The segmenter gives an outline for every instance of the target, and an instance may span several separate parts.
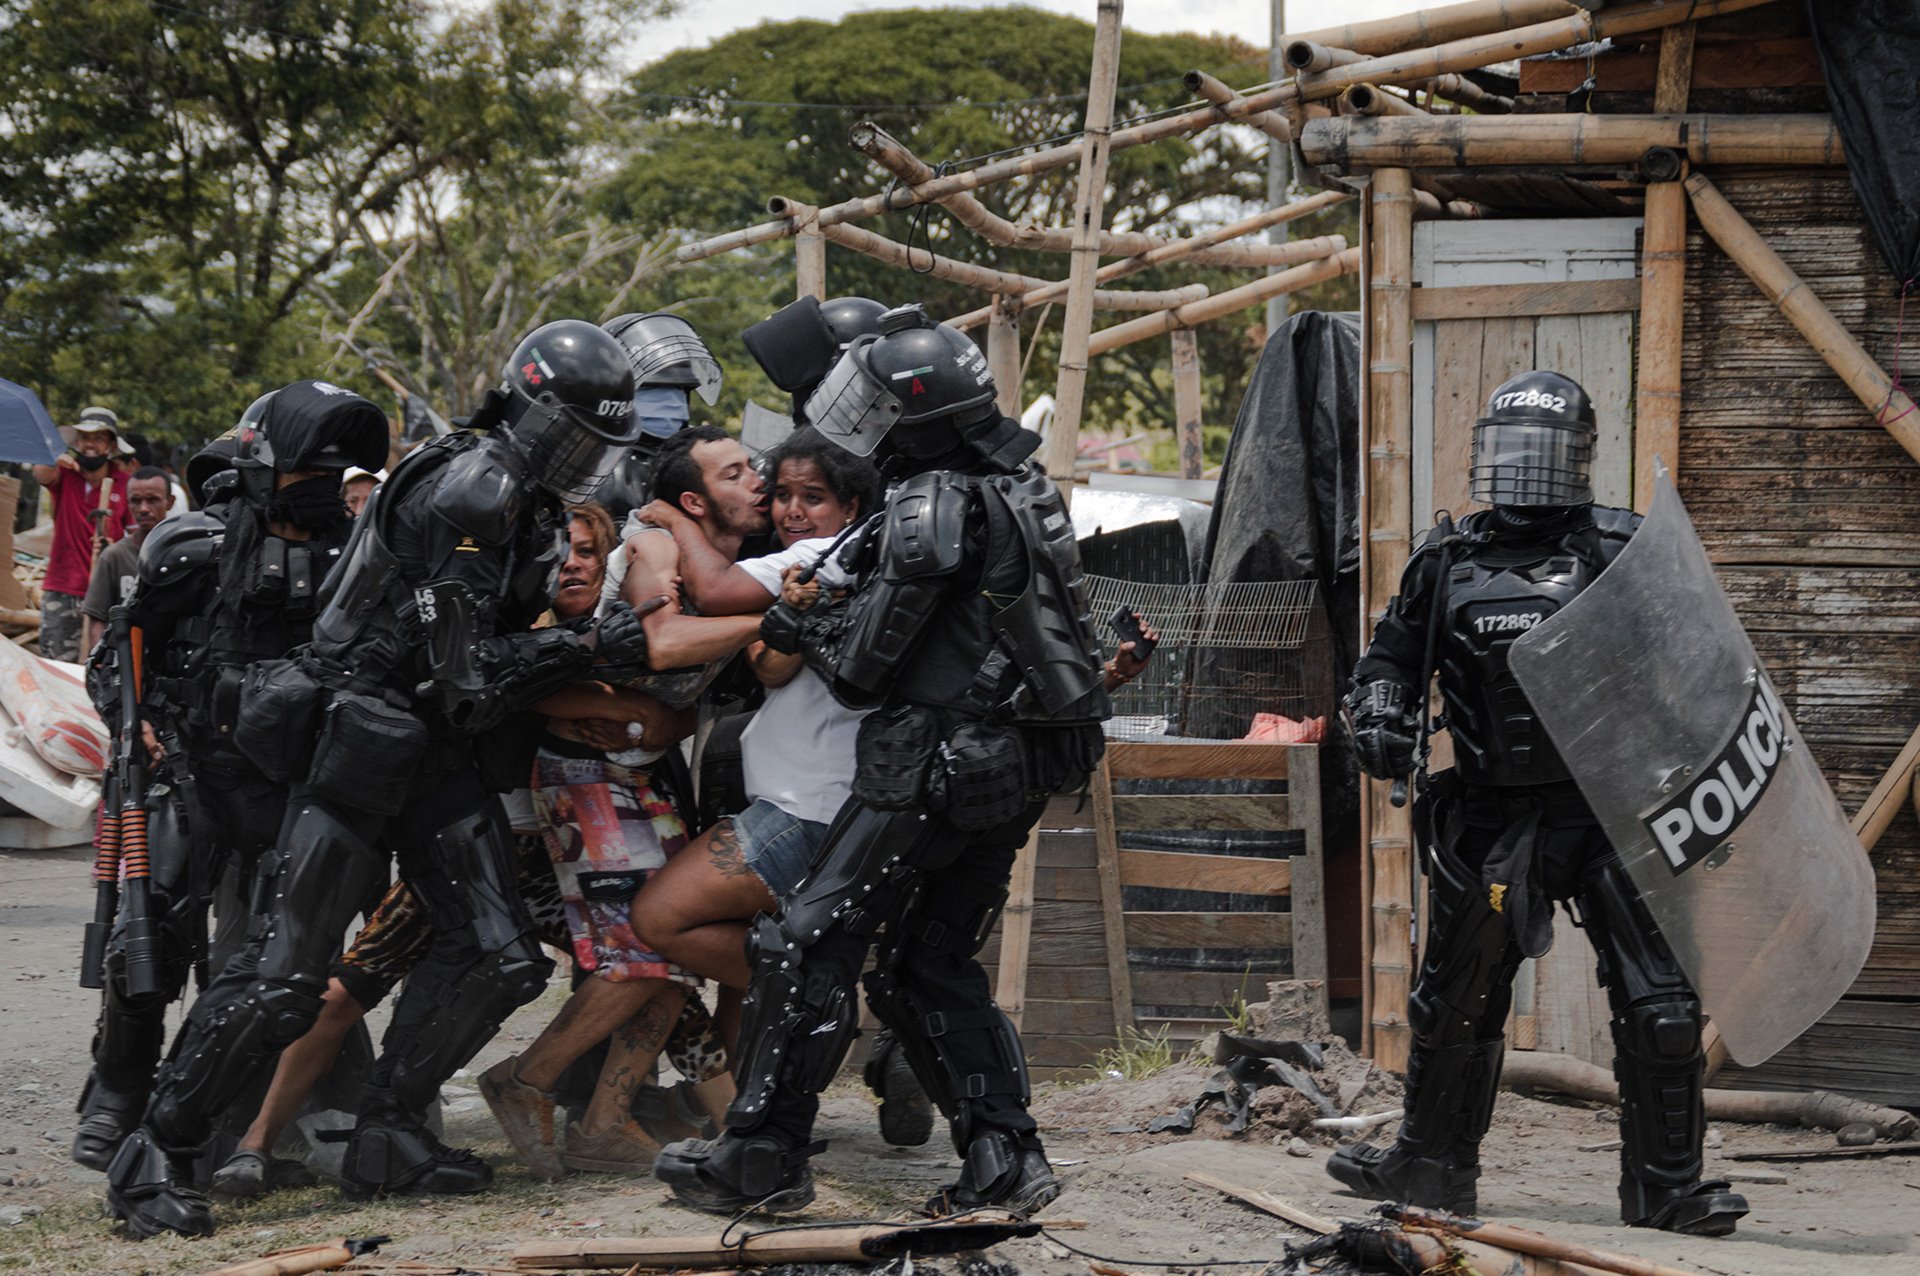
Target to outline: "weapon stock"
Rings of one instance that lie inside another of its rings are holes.
[[[1430,709],[1431,685],[1437,666],[1438,631],[1444,621],[1453,547],[1458,537],[1449,512],[1441,509],[1436,516],[1435,534],[1439,546],[1440,564],[1426,631],[1424,656],[1418,689],[1418,724],[1415,763],[1416,774],[1424,785],[1429,754],[1430,738],[1434,724]],[[1394,780],[1389,800],[1395,808],[1406,806],[1409,794],[1407,777]]]
[[[146,811],[146,748],[141,718],[143,634],[132,622],[130,609],[122,603],[109,611],[110,635],[120,687],[118,725],[113,771],[119,811],[102,817],[115,822],[125,918],[123,925],[122,946],[128,995],[143,996],[159,992],[162,984],[160,927],[153,911]]]

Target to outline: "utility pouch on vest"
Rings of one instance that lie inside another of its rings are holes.
[[[279,782],[297,782],[305,778],[313,760],[323,689],[296,660],[283,658],[258,661],[247,668],[240,687],[232,734],[234,745],[264,775]]]
[[[428,729],[415,715],[375,697],[336,691],[327,707],[315,754],[310,782],[317,796],[329,802],[392,817],[402,809],[428,744]]]
[[[970,832],[995,827],[1017,816],[1026,806],[1026,767],[1022,740],[1016,727],[969,721],[958,728],[940,749],[941,765],[936,785],[944,788],[945,818],[956,828]]]
[[[938,724],[929,710],[914,706],[901,706],[869,714],[860,724],[856,750],[856,769],[852,787],[853,796],[879,810],[904,810],[927,806],[929,773],[939,745]]]

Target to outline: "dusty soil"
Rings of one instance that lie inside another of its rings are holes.
[[[74,983],[80,927],[90,914],[86,851],[0,853],[0,1181],[0,1269],[37,1273],[200,1273],[277,1249],[344,1235],[390,1234],[374,1270],[405,1262],[438,1264],[443,1269],[508,1269],[512,1247],[525,1240],[585,1236],[714,1234],[717,1220],[676,1209],[650,1180],[575,1176],[556,1184],[535,1183],[513,1165],[504,1141],[464,1085],[452,1088],[447,1116],[450,1141],[473,1144],[499,1168],[499,1189],[481,1198],[355,1205],[320,1187],[219,1209],[220,1235],[208,1241],[125,1242],[102,1212],[100,1175],[74,1167],[66,1156],[97,1001]],[[992,1257],[1023,1272],[1081,1276],[1086,1263],[1066,1246],[1104,1255],[1126,1267],[1234,1270],[1223,1264],[1274,1259],[1305,1233],[1183,1178],[1195,1169],[1266,1191],[1326,1217],[1362,1217],[1370,1204],[1343,1193],[1322,1171],[1331,1141],[1300,1138],[1308,1112],[1300,1100],[1265,1092],[1247,1133],[1226,1139],[1214,1113],[1204,1113],[1192,1135],[1144,1134],[1147,1122],[1193,1099],[1212,1070],[1186,1064],[1144,1080],[1044,1088],[1034,1103],[1067,1190],[1048,1215],[1086,1225],[999,1247]],[[1920,1268],[1920,1160],[1894,1159],[1770,1165],[1725,1161],[1728,1151],[1832,1147],[1831,1134],[1740,1126],[1719,1127],[1709,1169],[1781,1176],[1785,1181],[1742,1184],[1754,1207],[1735,1237],[1719,1241],[1677,1238],[1624,1228],[1616,1221],[1616,1153],[1581,1149],[1616,1137],[1613,1111],[1504,1096],[1486,1147],[1481,1202],[1484,1215],[1706,1273],[1757,1276],[1907,1276]],[[805,1221],[866,1218],[908,1210],[957,1172],[943,1135],[921,1149],[892,1149],[881,1141],[865,1094],[845,1082],[828,1095],[820,1130],[833,1144],[819,1160],[820,1199]],[[1394,1106],[1392,1080],[1335,1051],[1320,1082],[1355,1112]],[[552,993],[516,1017],[473,1067],[482,1068],[532,1036],[558,1001]]]

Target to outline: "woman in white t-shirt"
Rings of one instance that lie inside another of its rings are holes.
[[[649,880],[634,900],[632,921],[641,940],[679,966],[735,988],[745,988],[751,973],[745,954],[746,925],[757,913],[769,911],[805,875],[850,787],[860,712],[841,706],[802,658],[775,652],[756,642],[747,657],[769,694],[741,739],[748,809],[714,824]],[[649,506],[644,516],[671,531],[680,545],[682,585],[705,615],[764,611],[779,594],[787,571],[813,565],[845,529],[878,507],[883,485],[873,466],[802,428],[770,452],[772,521],[783,551],[729,565],[706,544],[699,528],[669,506]],[[830,588],[844,583],[832,561],[821,564],[816,580]]]

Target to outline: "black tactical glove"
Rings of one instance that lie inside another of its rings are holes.
[[[786,655],[797,654],[800,650],[801,628],[804,614],[781,599],[764,613],[760,630],[761,638],[770,649]]]
[[[606,614],[600,618],[589,638],[591,647],[600,663],[645,666],[648,655],[647,638],[642,624],[643,618],[665,606],[669,600],[664,594],[647,600],[636,609],[621,600],[609,604]]]
[[[1414,770],[1419,730],[1418,716],[1410,706],[1414,694],[1403,684],[1382,680],[1355,687],[1347,699],[1345,706],[1360,765],[1368,774],[1381,779],[1393,779],[1406,776]]]

